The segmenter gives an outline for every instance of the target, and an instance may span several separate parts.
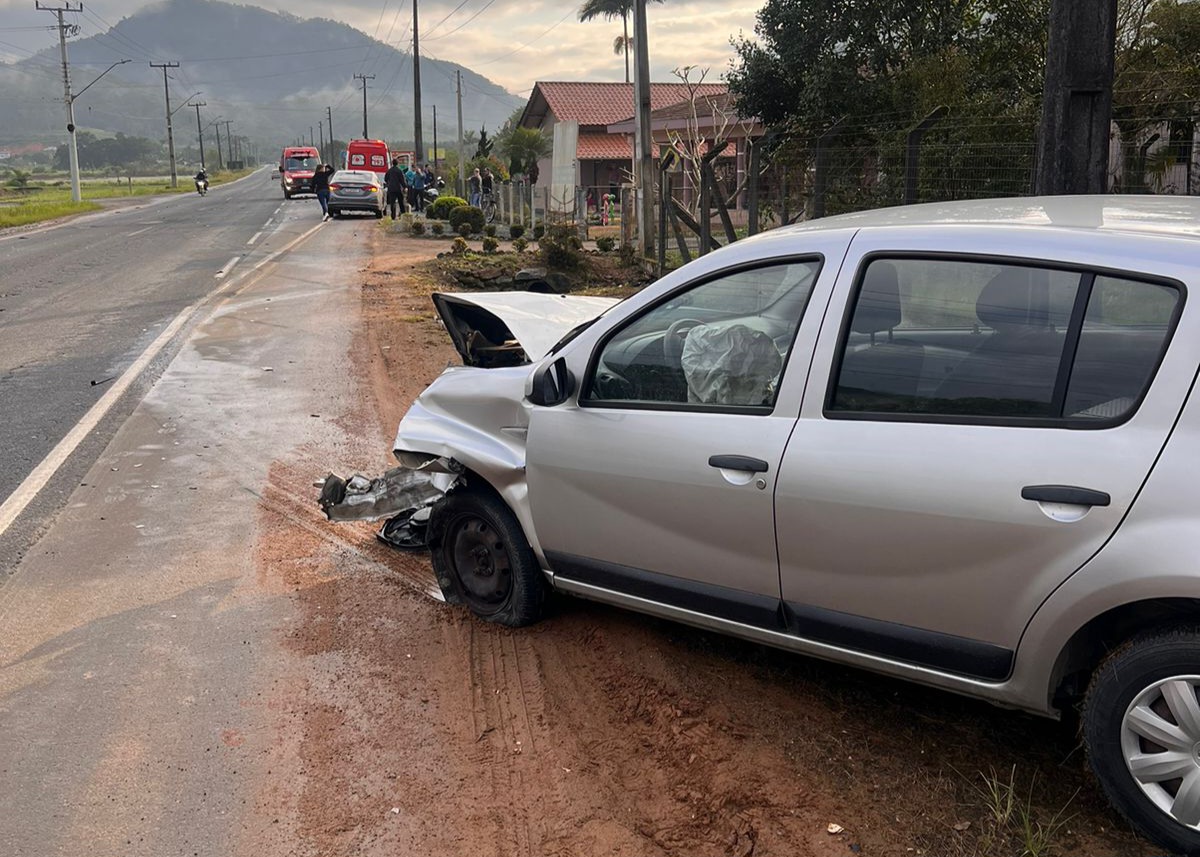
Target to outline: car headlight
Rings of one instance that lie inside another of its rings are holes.
[[[284,179],[285,183],[289,185],[293,183],[293,179],[290,177],[285,177]]]

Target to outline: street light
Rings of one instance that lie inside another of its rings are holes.
[[[117,66],[131,62],[128,58],[114,63],[84,87],[77,93],[69,94],[67,99],[68,113],[68,121],[70,177],[72,200],[80,203],[81,197],[79,167],[76,143],[74,115],[73,106],[75,101],[92,86]]]

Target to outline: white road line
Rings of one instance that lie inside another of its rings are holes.
[[[231,258],[218,272],[215,276],[216,279],[221,279],[225,277],[240,260],[242,256],[238,255]]]
[[[256,233],[247,241],[247,245],[253,245],[262,234],[262,231]]]
[[[148,226],[144,228],[128,234],[127,237],[132,237],[141,234],[150,230],[154,228],[154,226]]]
[[[183,310],[94,404],[77,423],[0,506],[0,536],[4,533],[44,487],[80,444],[95,428],[122,395],[173,337],[202,306],[223,294],[244,278],[229,280],[209,294]],[[317,224],[287,245],[280,253],[289,250],[320,228],[322,224]]]

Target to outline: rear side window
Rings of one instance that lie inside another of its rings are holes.
[[[1086,272],[970,260],[871,259],[861,277],[827,408],[830,415],[874,414],[963,420],[1063,420],[1109,424],[1128,416],[1144,393],[1165,346],[1180,298],[1178,288]]]

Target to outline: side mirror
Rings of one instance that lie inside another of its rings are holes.
[[[550,407],[563,403],[574,393],[576,386],[576,378],[567,367],[565,358],[561,357],[551,363],[543,365],[536,370],[531,379],[531,389],[527,397],[528,401],[535,405]]]

